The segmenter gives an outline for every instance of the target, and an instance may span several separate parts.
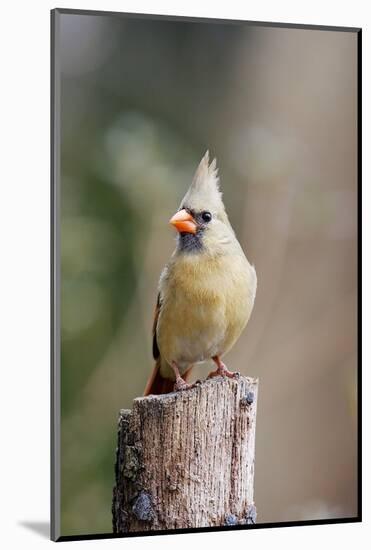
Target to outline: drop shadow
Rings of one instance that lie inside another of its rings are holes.
[[[45,521],[46,522],[40,521],[20,521],[19,524],[20,525],[36,533],[42,537],[45,538],[49,539],[50,537],[50,523]]]

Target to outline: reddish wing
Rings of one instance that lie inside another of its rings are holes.
[[[152,349],[153,357],[156,361],[159,357],[160,353],[157,343],[157,335],[156,337],[157,324],[160,311],[161,302],[160,297],[160,293],[159,293],[157,298],[157,302],[156,304],[152,332],[153,336],[153,340]]]
[[[174,378],[162,378],[160,371],[161,362],[160,351],[157,344],[157,335],[156,335],[158,319],[161,307],[161,301],[160,294],[158,294],[154,317],[153,328],[153,343],[152,348],[153,356],[156,362],[150,377],[146,385],[144,392],[144,396],[147,396],[151,394],[165,394],[173,391],[174,383]],[[193,367],[192,364],[182,376],[183,380],[187,381],[191,373]]]

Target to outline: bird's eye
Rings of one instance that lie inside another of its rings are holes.
[[[212,214],[208,211],[203,211],[201,214],[202,220],[207,223],[211,221],[212,217]]]

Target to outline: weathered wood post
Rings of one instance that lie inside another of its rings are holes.
[[[188,391],[138,398],[133,401],[133,410],[120,410],[118,429],[118,443],[115,468],[116,482],[113,493],[113,531],[117,533],[254,523],[256,517],[253,496],[255,434],[258,380],[240,376],[236,379],[227,379],[219,377],[205,381]]]

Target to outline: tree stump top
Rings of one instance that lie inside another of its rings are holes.
[[[204,381],[189,390],[136,398],[133,402],[133,410],[120,410],[116,474],[113,505],[113,524],[115,532],[143,531],[252,523],[255,431],[258,380],[241,376],[235,379],[217,378]]]

